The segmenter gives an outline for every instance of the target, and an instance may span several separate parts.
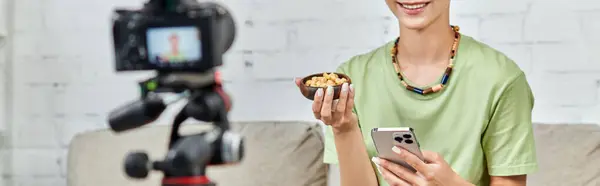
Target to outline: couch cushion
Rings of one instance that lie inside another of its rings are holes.
[[[600,185],[600,158],[600,127],[597,125],[550,125],[538,124],[534,126],[534,131],[536,139],[537,153],[540,171],[529,176],[528,185],[539,186],[596,186]]]
[[[239,165],[224,167],[209,167],[208,176],[220,186],[278,186],[282,185],[297,186],[325,186],[327,177],[326,166],[322,163],[323,143],[321,135],[321,129],[317,123],[297,122],[247,122],[245,123],[233,123],[233,130],[238,131],[244,136],[246,145],[245,159]],[[143,186],[160,185],[161,174],[155,171],[147,180],[131,180],[123,173],[123,160],[128,152],[138,149],[146,151],[153,160],[162,159],[166,151],[167,140],[170,130],[170,126],[161,126],[154,125],[118,134],[107,130],[84,133],[76,136],[73,140],[69,149],[68,168],[68,186],[104,186],[108,185],[131,186]],[[182,130],[186,133],[192,133],[206,130],[209,125],[188,125]]]

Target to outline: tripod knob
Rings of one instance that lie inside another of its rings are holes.
[[[125,161],[125,171],[128,176],[132,178],[142,179],[147,177],[151,168],[149,158],[147,154],[143,152],[135,152],[127,155]]]

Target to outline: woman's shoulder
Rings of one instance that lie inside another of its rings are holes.
[[[462,38],[461,45],[457,54],[455,64],[457,66],[462,66],[461,68],[468,72],[472,72],[474,74],[479,74],[486,77],[481,77],[481,79],[503,81],[520,76],[524,73],[519,64],[501,51],[473,38],[469,36],[463,35]]]

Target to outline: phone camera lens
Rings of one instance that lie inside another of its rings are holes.
[[[403,139],[402,137],[396,137],[393,139],[399,143],[402,143]]]
[[[406,140],[404,141],[408,144],[412,144],[414,142],[411,140]]]
[[[404,134],[403,137],[406,138],[410,138],[413,137],[409,134]]]

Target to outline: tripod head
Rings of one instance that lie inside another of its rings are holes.
[[[167,107],[158,94],[163,93],[178,93],[188,98],[188,102],[175,117],[170,135],[168,150],[164,160],[150,162],[147,153],[137,151],[128,155],[125,161],[125,171],[131,178],[146,178],[150,170],[156,170],[164,173],[163,186],[212,185],[206,175],[206,166],[236,163],[240,162],[243,156],[244,146],[243,141],[240,136],[230,131],[227,114],[231,106],[229,96],[223,91],[218,71],[214,71],[201,74],[159,74],[155,77],[139,83],[142,94],[141,99],[121,107],[110,113],[109,123],[114,132],[120,132],[136,128],[154,121]],[[213,123],[214,127],[210,130],[202,133],[184,136],[180,135],[179,130],[183,122],[189,118],[193,118],[200,121]]]

